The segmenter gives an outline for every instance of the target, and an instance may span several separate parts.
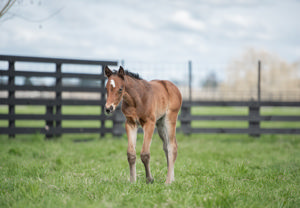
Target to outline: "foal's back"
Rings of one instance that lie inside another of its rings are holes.
[[[155,100],[156,106],[158,111],[164,111],[164,112],[168,111],[173,112],[178,114],[179,111],[182,103],[182,98],[181,94],[179,90],[172,82],[165,80],[151,80],[150,83],[152,87],[153,93],[153,99]],[[159,115],[163,112],[158,112]]]

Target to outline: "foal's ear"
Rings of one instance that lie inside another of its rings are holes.
[[[105,66],[105,76],[109,78],[112,74],[112,71],[107,67],[109,66]]]
[[[125,72],[122,66],[120,66],[118,73],[119,76],[123,79],[124,79],[125,73]]]

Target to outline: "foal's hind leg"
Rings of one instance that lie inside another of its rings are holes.
[[[168,151],[167,150],[168,156],[168,170],[166,182],[168,184],[174,181],[175,180],[174,175],[174,166],[177,156],[177,150],[176,131],[176,126],[177,116],[177,112],[170,112],[166,115],[165,124],[167,130],[168,138],[168,143],[167,147]]]
[[[153,178],[150,171],[150,147],[153,134],[155,127],[155,123],[151,121],[149,121],[143,125],[144,135],[144,139],[142,148],[141,153],[141,159],[145,167],[145,168],[147,183],[153,182]]]
[[[169,167],[168,150],[169,143],[168,130],[166,124],[166,116],[164,116],[164,117],[159,120],[158,120],[156,124],[158,133],[163,143],[163,150],[164,150],[167,162],[167,167]]]

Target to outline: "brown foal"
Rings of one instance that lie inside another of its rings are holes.
[[[150,147],[153,134],[156,125],[159,136],[163,142],[163,149],[166,155],[168,170],[166,182],[168,184],[174,181],[174,165],[177,155],[176,126],[177,117],[182,103],[182,97],[180,92],[176,86],[169,81],[161,80],[153,80],[149,82],[142,79],[136,74],[126,71],[122,67],[117,71],[111,71],[106,65],[105,70],[105,74],[108,79],[106,86],[107,94],[107,100],[105,106],[106,113],[112,113],[121,101],[122,99],[122,111],[126,118],[125,127],[128,138],[128,145],[127,154],[130,171],[130,180],[132,183],[136,181],[136,144],[138,125],[142,126],[144,133],[144,139],[140,156],[145,167],[147,183],[154,181],[150,171]]]

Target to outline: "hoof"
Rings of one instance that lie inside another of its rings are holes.
[[[174,180],[166,180],[165,184],[168,185],[172,184],[173,181],[174,183]]]
[[[154,179],[152,178],[147,178],[146,180],[147,184],[151,183],[151,185],[154,181]]]

